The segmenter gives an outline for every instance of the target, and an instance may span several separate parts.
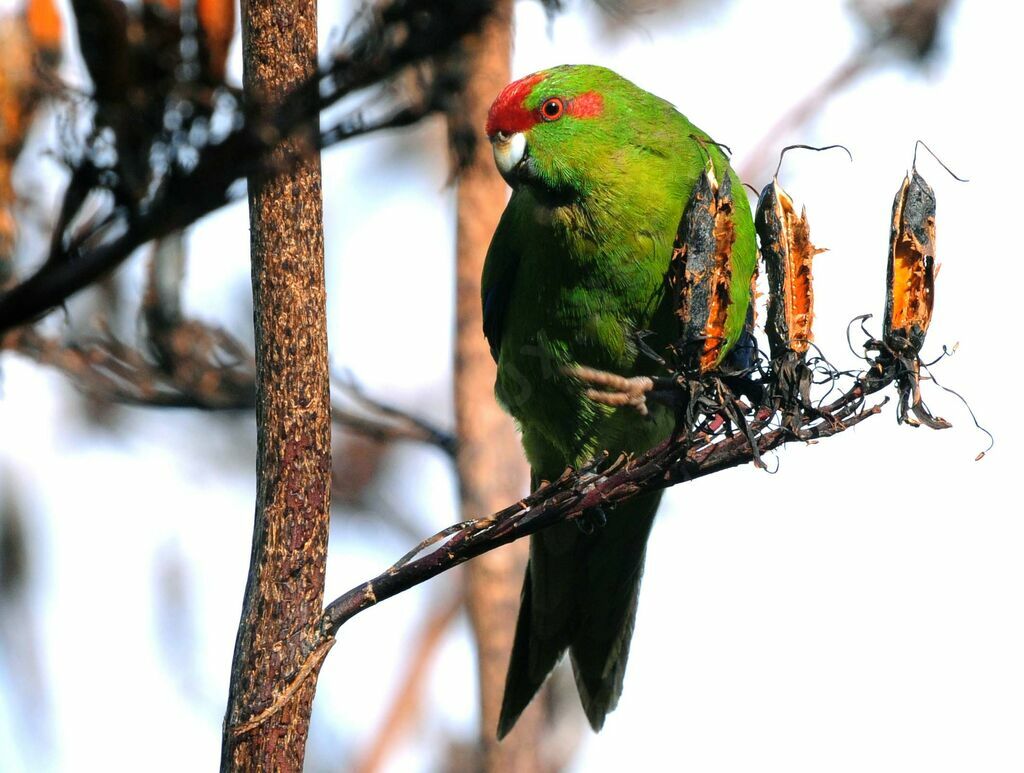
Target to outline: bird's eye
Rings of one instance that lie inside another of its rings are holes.
[[[562,116],[564,109],[564,104],[562,100],[558,98],[550,98],[543,103],[541,110],[542,117],[547,121],[554,121]]]

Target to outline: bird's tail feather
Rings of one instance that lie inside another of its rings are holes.
[[[660,498],[660,493],[623,505],[610,515],[606,526],[589,536],[582,535],[573,524],[559,525],[533,536],[530,555],[498,729],[499,739],[508,733],[566,649],[570,649],[573,668],[580,699],[591,726],[598,731],[620,696],[635,619],[647,539]]]
[[[564,637],[544,638],[535,635],[533,621],[533,601],[531,571],[528,565],[522,592],[522,597],[497,730],[497,737],[500,741],[513,727],[565,650],[568,644]]]
[[[639,590],[639,577],[633,585],[629,605],[616,629],[606,630],[594,626],[583,632],[576,638],[570,648],[570,655],[577,689],[583,709],[592,728],[597,732],[602,728],[606,715],[614,709],[622,692],[624,677],[635,620]]]
[[[579,625],[573,636],[570,652],[577,688],[583,708],[593,729],[600,730],[608,713],[614,709],[621,694],[636,616],[647,541],[661,494],[640,498],[618,508],[608,520],[606,527],[594,535],[581,569],[586,577],[578,597]]]

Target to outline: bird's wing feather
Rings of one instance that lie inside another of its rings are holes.
[[[519,265],[519,252],[516,248],[510,214],[513,208],[507,207],[495,232],[486,257],[483,271],[481,289],[481,298],[483,309],[483,332],[489,344],[492,356],[497,363],[499,358],[503,329]]]

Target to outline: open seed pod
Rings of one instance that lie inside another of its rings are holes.
[[[920,352],[930,323],[934,301],[935,257],[935,219],[936,203],[933,190],[914,169],[904,180],[895,198],[893,207],[887,277],[887,291],[883,338],[886,345],[899,355],[916,355]]]
[[[195,20],[198,24],[199,61],[201,78],[213,84],[218,84],[224,81],[227,61],[230,45],[234,36],[236,8],[237,3],[232,0],[194,0],[194,6],[186,9],[195,15]],[[154,11],[163,13],[162,20],[175,25],[179,24],[182,8],[182,0],[143,0],[143,4]]]
[[[726,326],[730,303],[731,259],[735,233],[732,219],[733,203],[730,178],[727,174],[719,185],[715,177],[713,168],[710,164],[697,182],[679,226],[668,274],[669,286],[676,300],[676,313],[682,325],[681,337],[676,347],[683,369],[703,375],[718,365],[722,358],[726,335]]]
[[[782,360],[787,353],[796,353],[802,360],[813,338],[812,327],[813,311],[812,261],[815,255],[823,251],[811,244],[805,208],[798,216],[792,199],[775,179],[762,190],[756,210],[755,223],[769,284],[768,312],[765,326],[773,360]]]
[[[883,337],[873,369],[885,380],[895,379],[900,396],[898,421],[916,426],[923,425],[936,429],[948,428],[950,424],[942,418],[932,415],[922,400],[920,388],[922,366],[919,356],[931,319],[934,301],[935,257],[935,222],[936,202],[933,190],[917,172],[915,166],[905,178],[894,200],[892,215],[887,275],[887,290]]]
[[[14,167],[36,114],[48,92],[53,69],[59,63],[62,28],[59,14],[52,0],[29,0],[19,12],[0,11],[0,49],[3,53],[3,64],[0,68],[0,288],[12,278],[12,260],[17,240],[16,196],[12,180]]]

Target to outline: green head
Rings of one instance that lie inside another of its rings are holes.
[[[554,193],[583,194],[613,166],[615,150],[629,145],[638,132],[638,123],[643,129],[642,134],[663,122],[672,109],[670,105],[606,68],[590,65],[562,65],[527,76],[506,86],[491,106],[486,126],[498,169],[510,186],[529,185]]]

